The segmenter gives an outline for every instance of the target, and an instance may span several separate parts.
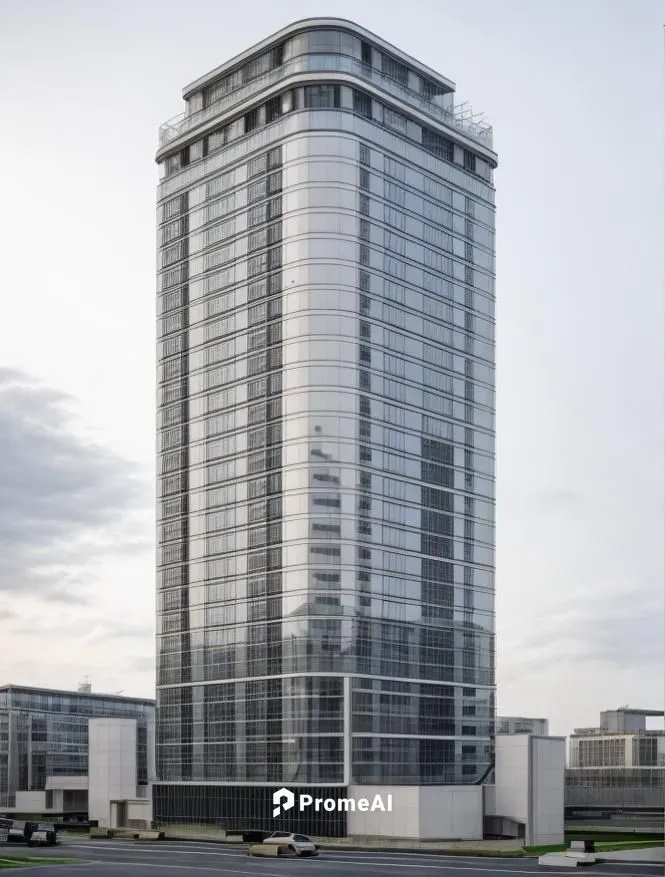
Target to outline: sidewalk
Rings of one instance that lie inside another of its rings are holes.
[[[600,852],[596,854],[597,861],[618,862],[632,862],[644,864],[665,864],[665,846],[661,847],[639,848],[634,849],[617,851]]]
[[[455,853],[467,852],[472,855],[486,855],[490,852],[505,854],[522,850],[523,840],[518,839],[462,841],[421,841],[414,839],[399,839],[355,837],[351,838],[327,839],[313,839],[323,848],[328,849],[351,850],[420,852]]]

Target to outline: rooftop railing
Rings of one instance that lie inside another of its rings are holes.
[[[181,113],[159,127],[159,148],[166,145],[245,100],[254,94],[299,73],[312,72],[335,72],[350,73],[376,85],[388,93],[397,97],[447,126],[455,129],[489,149],[493,146],[493,128],[466,104],[450,109],[445,108],[369,66],[351,57],[340,55],[306,55],[294,59],[238,88],[202,110],[189,114]]]

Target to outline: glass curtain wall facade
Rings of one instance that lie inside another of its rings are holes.
[[[14,807],[17,791],[45,791],[48,777],[63,777],[84,776],[88,775],[88,723],[90,718],[120,718],[137,720],[137,760],[139,785],[148,785],[148,727],[152,738],[154,732],[155,708],[154,701],[79,692],[67,692],[44,689],[5,686],[0,688],[0,807]],[[87,810],[87,794],[70,809]]]
[[[158,211],[158,650],[155,818],[271,824],[270,791],[283,785],[317,788],[363,784],[413,785],[481,782],[492,766],[494,725],[494,198],[491,132],[455,109],[454,85],[353,24],[332,19],[298,22],[186,89],[187,113],[160,129]],[[309,831],[345,833],[342,821]]]

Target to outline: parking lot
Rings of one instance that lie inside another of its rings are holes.
[[[18,846],[4,847],[8,854],[26,856],[44,855],[62,858],[77,858],[83,863],[78,865],[51,865],[20,869],[21,874],[39,874],[43,877],[63,877],[70,874],[83,877],[147,877],[151,874],[177,875],[191,873],[203,877],[207,874],[230,875],[234,877],[278,877],[295,874],[301,877],[379,877],[387,874],[428,877],[489,877],[495,875],[522,877],[544,872],[535,859],[495,859],[424,854],[323,851],[318,858],[301,860],[257,858],[249,857],[245,846],[227,847],[208,843],[113,841],[65,838],[58,846],[42,852]],[[662,877],[662,865],[654,866],[630,863],[612,864],[601,863],[592,868],[593,877]]]

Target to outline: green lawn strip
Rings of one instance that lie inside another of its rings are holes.
[[[561,845],[545,845],[524,847],[523,850],[524,854],[529,855],[540,855],[552,852],[558,852],[567,850],[569,848],[567,844]]]
[[[616,851],[626,849],[651,848],[657,848],[665,846],[665,840],[659,840],[638,841],[624,842],[600,842],[596,844],[596,851]]]
[[[523,849],[501,849],[497,850],[472,848],[452,848],[450,849],[442,848],[439,850],[435,850],[434,853],[440,853],[446,856],[476,857],[507,858],[517,858],[525,856]],[[414,851],[422,853],[430,853],[433,851],[422,848],[418,848]],[[398,848],[396,852],[404,852],[406,851]],[[342,851],[342,847],[334,848]],[[387,850],[382,848],[382,852]]]
[[[624,842],[626,841],[615,841],[595,842],[595,849],[596,853],[602,852],[617,851],[645,848],[659,848],[665,845],[663,839],[659,840],[637,841]],[[562,845],[548,845],[529,847],[525,847],[524,852],[528,855],[540,855],[552,852],[561,852],[569,849],[569,843]]]
[[[640,843],[650,841],[664,841],[663,833],[653,832],[646,833],[629,831],[601,832],[577,830],[570,830],[566,829],[565,836],[567,840],[578,840],[589,839],[598,842],[615,842],[634,841]]]

